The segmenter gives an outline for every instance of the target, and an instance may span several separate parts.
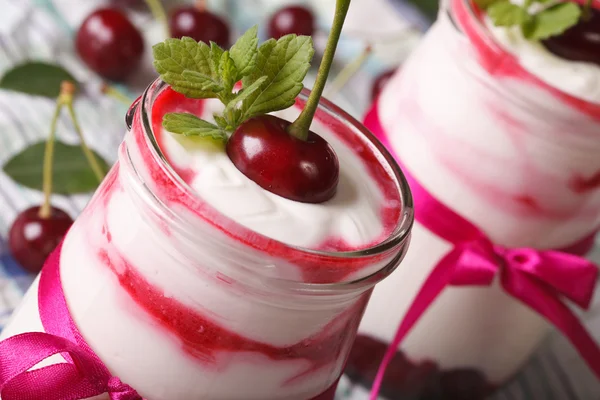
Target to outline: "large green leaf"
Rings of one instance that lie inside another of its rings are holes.
[[[63,81],[70,81],[77,85],[75,78],[66,70],[60,66],[41,62],[29,62],[19,65],[9,70],[5,74],[0,80],[0,88],[24,93],[34,95],[56,98],[59,94],[60,90],[60,86]]]
[[[99,184],[98,180],[89,165],[80,147],[57,142],[54,149],[53,182],[53,193],[62,194],[74,194],[93,192]],[[43,190],[43,181],[42,177],[44,154],[46,142],[42,141],[31,145],[10,159],[4,166],[5,173],[18,183],[27,187],[38,190]],[[94,153],[104,171],[108,171],[109,167],[106,161],[101,158],[98,154]]]

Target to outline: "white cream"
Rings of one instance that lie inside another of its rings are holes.
[[[496,27],[490,19],[486,18],[485,23],[496,40],[507,50],[516,56],[523,67],[531,73],[550,85],[576,97],[595,103],[600,103],[600,66],[587,62],[576,62],[564,59],[550,52],[538,41],[525,39],[519,27]]]
[[[198,174],[190,184],[202,199],[233,220],[256,232],[288,244],[309,248],[316,248],[329,238],[340,238],[353,247],[357,248],[372,243],[385,234],[380,214],[384,199],[381,190],[363,163],[359,161],[350,148],[345,144],[322,123],[315,119],[310,129],[326,139],[334,149],[340,162],[340,179],[336,195],[331,200],[320,204],[302,203],[284,198],[263,189],[240,172],[222,149],[216,150],[201,143],[194,144],[192,140],[183,140],[163,131],[163,150],[178,168],[194,170]],[[217,100],[206,100],[202,119],[211,120],[214,112],[221,112],[224,106]],[[293,121],[299,113],[299,108],[293,107],[274,114],[289,121]]]

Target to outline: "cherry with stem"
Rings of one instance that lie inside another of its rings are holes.
[[[44,149],[43,170],[43,193],[44,199],[42,205],[31,207],[19,214],[13,223],[9,232],[8,240],[10,249],[13,256],[26,270],[35,273],[40,271],[46,259],[62,240],[73,222],[70,216],[62,210],[51,205],[53,178],[54,150],[56,139],[57,122],[63,107],[67,108],[80,140],[80,144],[88,162],[100,182],[104,178],[104,173],[93,153],[86,144],[73,107],[73,97],[75,93],[75,85],[71,82],[66,81],[61,84],[60,93],[58,97],[50,126],[50,132]]]
[[[339,180],[339,163],[335,151],[325,139],[309,129],[320,101],[331,67],[345,18],[350,4],[350,0],[337,0],[335,18],[314,86],[304,107],[298,118],[292,123],[271,115],[264,115],[252,118],[242,123],[228,140],[226,148],[228,156],[235,166],[246,176],[264,189],[287,199],[308,203],[321,203],[331,199],[336,193]]]

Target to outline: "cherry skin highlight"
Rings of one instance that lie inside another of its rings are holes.
[[[92,13],[84,20],[77,33],[75,43],[78,54],[87,66],[103,78],[114,81],[123,81],[136,69],[142,57],[144,50],[144,41],[139,31],[121,11],[110,8],[103,8]]]
[[[40,207],[36,206],[28,209],[19,214],[13,223],[8,235],[9,247],[14,258],[23,268],[32,273],[37,273],[41,270],[46,259],[62,240],[73,222],[71,218],[67,213],[56,207],[51,207],[51,213],[49,218],[41,218],[39,215]]]
[[[175,38],[190,37],[197,41],[208,43],[212,41],[225,48],[229,47],[230,35],[230,31],[228,25],[218,16],[205,10],[200,10],[193,6],[181,7],[171,14],[169,24],[171,31],[171,36]]]
[[[588,18],[582,17],[577,24],[568,29],[560,35],[552,37],[542,41],[543,45],[552,53],[562,58],[572,61],[589,62],[600,66],[600,11],[596,9],[591,8]]]
[[[277,11],[271,18],[269,25],[269,36],[276,39],[289,34],[312,36],[315,30],[315,20],[312,12],[307,8],[300,6],[290,6]]]
[[[263,115],[244,122],[229,139],[226,150],[230,159],[241,172],[264,189],[288,199],[308,203],[319,203],[327,201],[335,195],[339,178],[339,163],[333,148],[320,136],[310,130],[306,142],[289,134],[287,130],[292,123],[271,115]]]

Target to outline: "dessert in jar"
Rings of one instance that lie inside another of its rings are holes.
[[[553,282],[546,282],[531,268],[531,279],[538,289],[516,288],[511,279],[524,274],[530,255],[547,257],[533,250],[561,249],[582,256],[591,246],[600,222],[600,85],[599,45],[592,34],[600,31],[600,12],[570,2],[547,9],[539,2],[526,2],[531,8],[507,2],[489,2],[487,10],[468,0],[452,0],[443,3],[438,19],[411,58],[389,82],[364,122],[387,145],[407,174],[415,200],[415,225],[407,261],[412,268],[399,270],[375,290],[366,311],[347,369],[352,376],[370,383],[382,357],[409,311],[423,306],[416,298],[439,265],[464,244],[465,229],[478,233],[467,238],[475,243],[485,236],[492,262],[498,268],[493,282],[466,282],[456,277],[407,331],[385,378],[382,392],[392,394],[426,394],[443,398],[477,400],[514,375],[536,349],[550,329],[547,316],[556,314],[557,304],[538,294],[542,291],[554,298],[566,298],[568,290],[584,309],[590,301],[597,270],[590,264],[579,270],[564,263],[554,263]],[[541,35],[558,27],[545,25],[541,12],[565,13],[574,26],[559,26],[553,37]],[[570,338],[590,364],[598,346],[582,334],[579,339]],[[506,20],[499,22],[503,6],[521,16],[524,28]],[[430,222],[437,215],[446,220]],[[575,317],[565,325],[570,329]]]
[[[84,398],[68,377],[82,378],[98,398],[159,399],[242,399],[331,400],[373,286],[396,268],[406,251],[412,219],[411,197],[402,174],[389,153],[362,125],[329,102],[320,98],[349,1],[340,0],[330,47],[313,91],[300,91],[313,52],[310,38],[292,35],[257,46],[256,29],[249,30],[230,51],[184,39],[171,39],[154,47],[155,63],[163,81],[155,81],[127,115],[130,128],[119,151],[119,160],[65,238],[61,248],[53,254],[2,335],[0,346],[4,374],[0,379],[3,400],[18,399],[24,389],[56,398]],[[30,372],[19,370],[22,360],[43,352],[64,354],[46,358]],[[49,368],[57,371],[48,382],[33,381],[27,377],[40,376]],[[66,325],[77,331],[66,345],[62,335]],[[281,57],[278,65],[267,64],[268,54]],[[289,88],[274,96],[270,86]],[[69,375],[63,371],[77,367],[81,373]],[[241,79],[242,90],[230,90]],[[193,81],[213,76],[211,83]],[[67,314],[67,320],[58,321],[58,314]]]

